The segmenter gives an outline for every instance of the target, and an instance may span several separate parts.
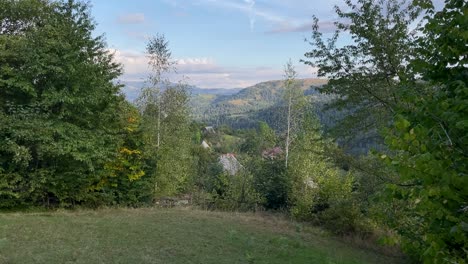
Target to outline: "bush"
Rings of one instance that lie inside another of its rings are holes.
[[[342,235],[357,232],[367,232],[364,224],[365,221],[358,202],[353,192],[353,177],[336,170],[328,169],[325,173],[315,177],[313,184],[311,179],[300,186],[300,182],[295,183],[296,187],[293,190],[294,204],[291,210],[292,215],[299,219],[311,222],[324,227],[334,233]]]
[[[255,191],[252,184],[253,178],[252,174],[251,174],[246,171],[242,171],[235,175],[231,175],[224,173],[222,173],[216,176],[213,190],[210,191],[206,190],[201,190],[195,193],[195,203],[206,209],[213,209],[233,211],[255,211],[262,202],[261,196]]]
[[[263,199],[263,204],[266,209],[283,209],[288,207],[288,193],[290,192],[291,182],[286,171],[283,160],[262,160],[256,162],[257,168],[255,172],[254,185],[255,190],[260,194]]]

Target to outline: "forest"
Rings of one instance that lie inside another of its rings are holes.
[[[345,9],[336,6],[336,32],[326,38],[315,15],[308,39],[309,50],[298,51],[304,56],[300,63],[318,69],[317,79],[300,80],[294,62],[286,60],[280,81],[264,83],[232,95],[206,97],[192,94],[190,82],[172,79],[178,67],[166,35],[156,33],[147,40],[146,49],[151,73],[134,101],[127,100],[122,92],[123,84],[118,81],[123,72],[122,64],[117,63],[104,38],[95,34],[96,25],[90,4],[82,1],[22,0],[0,0],[0,212],[44,211],[119,208],[152,208],[182,206],[217,212],[264,212],[283,215],[289,219],[319,228],[336,237],[357,237],[401,250],[409,263],[468,263],[468,3],[463,0],[446,0],[439,11],[430,0],[407,1],[391,0],[344,0]],[[353,43],[341,45],[342,36],[349,36]],[[0,235],[0,263],[2,259],[2,239]]]

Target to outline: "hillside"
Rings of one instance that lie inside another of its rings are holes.
[[[0,214],[0,263],[166,263],[288,263],[338,263],[342,264],[373,263],[401,263],[401,259],[382,255],[347,244],[326,235],[322,230],[303,224],[291,222],[282,217],[271,215],[263,216],[252,213],[211,212],[182,208],[165,209],[160,208],[140,209],[106,209],[95,211],[28,213],[14,213]]]
[[[195,97],[207,95],[231,95],[237,93],[243,89],[237,88],[230,88],[232,89],[224,88],[200,88],[196,86],[189,86],[192,96]],[[147,85],[145,81],[141,80],[142,81],[123,81],[122,83],[123,87],[122,91],[128,101],[133,102],[139,96],[141,89]]]
[[[235,128],[246,128],[254,126],[258,120],[262,120],[267,121],[272,118],[264,118],[265,112],[270,112],[271,107],[278,107],[282,98],[284,80],[274,80],[272,81],[262,82],[243,89],[236,88],[232,89],[219,88],[211,89],[200,88],[195,86],[190,86],[191,99],[190,104],[192,110],[193,118],[198,121],[202,121],[209,124],[218,125],[227,124]],[[319,93],[316,88],[324,85],[327,81],[323,79],[300,79],[296,82],[306,95],[313,97],[315,102],[319,103],[327,100],[328,96],[323,95]],[[129,101],[134,102],[141,90],[145,85],[145,81],[126,81],[122,83],[124,85],[123,92]]]
[[[215,125],[227,124],[235,128],[248,128],[254,126],[260,120],[267,121],[272,118],[266,118],[264,114],[276,112],[272,108],[280,107],[283,96],[283,80],[277,80],[259,83],[253,86],[243,89],[237,93],[230,95],[223,95],[211,96],[201,95],[193,98],[192,103],[194,119]],[[296,82],[305,94],[311,97],[313,102],[320,104],[328,100],[328,96],[318,93],[317,88],[325,84],[327,81],[323,79],[301,79]]]

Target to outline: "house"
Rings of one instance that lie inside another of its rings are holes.
[[[262,157],[266,159],[271,159],[271,160],[275,159],[279,157],[283,154],[283,150],[279,147],[275,147],[273,148],[264,150],[263,152],[262,150]]]
[[[219,158],[219,162],[222,166],[224,171],[228,173],[233,176],[234,175],[236,175],[242,168],[242,166],[236,158],[235,155],[236,154],[230,153],[226,154],[222,154]]]
[[[211,126],[207,126],[205,127],[204,127],[202,131],[203,131],[204,134],[212,134],[216,133],[213,127]]]
[[[201,146],[205,149],[210,149],[210,146],[204,139],[201,144]]]

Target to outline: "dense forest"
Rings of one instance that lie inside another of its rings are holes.
[[[123,86],[118,80],[123,67],[116,62],[102,36],[96,36],[90,5],[80,1],[21,0],[0,0],[0,209],[5,210],[22,210],[26,208],[99,208],[107,206],[142,207],[177,201],[188,201],[194,206],[210,210],[233,211],[276,211],[323,228],[339,236],[377,237],[386,245],[397,245],[416,263],[468,263],[468,6],[465,0],[446,0],[442,9],[436,10],[430,1],[365,0],[345,1],[346,10],[336,7],[336,32],[329,38],[325,38],[315,17],[309,40],[310,50],[304,50],[303,64],[318,68],[318,79],[298,79],[294,64],[286,61],[283,79],[259,84],[230,95],[192,95],[188,82],[170,79],[178,68],[165,35],[156,34],[147,41],[147,50],[151,75],[132,103],[120,92]],[[342,35],[351,36],[353,43],[344,46],[339,44]]]

